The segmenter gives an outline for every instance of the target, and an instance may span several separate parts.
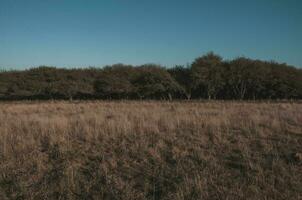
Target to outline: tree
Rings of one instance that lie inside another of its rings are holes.
[[[192,89],[193,85],[192,84],[192,76],[191,69],[190,67],[186,67],[180,66],[179,65],[169,69],[168,70],[168,71],[170,74],[182,88],[183,92],[188,100],[191,99]],[[181,96],[180,97],[181,99]]]
[[[220,56],[211,52],[198,58],[188,67],[178,66],[168,69],[154,64],[150,64],[134,67],[130,65],[118,64],[101,68],[96,68],[92,67],[79,69],[79,68],[68,69],[45,66],[24,70],[19,70],[0,71],[0,99],[14,100],[25,99],[92,99],[96,98],[109,99],[194,99],[198,98],[221,99],[302,99],[302,70],[288,65],[284,63],[268,62],[241,57],[228,61],[224,61]]]
[[[295,98],[295,99],[300,97],[301,93],[302,80],[302,76],[301,71],[293,67],[288,66],[285,64],[279,64],[275,62],[271,62],[270,65],[271,69],[270,80],[268,88],[270,88],[270,94],[269,98],[275,98],[273,99],[279,98],[286,99]]]
[[[94,84],[94,88],[97,95],[104,98],[115,99],[128,98],[133,96],[134,90],[135,89],[131,82],[133,77],[131,77],[135,74],[132,66],[127,66],[120,64],[116,64],[118,65],[108,66],[104,68],[104,69]]]
[[[147,98],[156,99],[170,99],[170,100],[177,94],[181,93],[182,89],[180,85],[176,82],[166,70],[160,66],[150,64],[147,65],[139,66],[138,71],[139,72],[134,82],[134,84],[136,88],[138,97],[141,99],[149,99]]]
[[[205,90],[200,92],[202,97],[205,92],[208,99],[214,98],[215,100],[218,94],[225,84],[223,78],[223,67],[222,58],[218,55],[217,55],[212,52],[210,52],[205,55],[196,59],[195,60],[192,64],[192,69],[193,83],[194,87],[198,89]]]

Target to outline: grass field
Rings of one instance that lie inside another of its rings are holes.
[[[185,199],[302,199],[302,104],[294,103],[207,102],[143,102],[136,101],[114,102],[86,102],[22,102],[0,103],[0,199],[154,199]]]

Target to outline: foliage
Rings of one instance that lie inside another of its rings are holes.
[[[249,59],[244,57],[240,57],[229,61],[223,59],[218,55],[211,52],[195,59],[191,65],[185,66],[176,66],[172,68],[167,68],[153,64],[149,64],[137,66],[118,64],[101,68],[66,69],[44,66],[22,71],[0,71],[0,99],[5,100],[32,99],[140,99],[198,99],[202,98],[213,99],[302,99],[302,69],[296,68],[283,63],[269,62]]]

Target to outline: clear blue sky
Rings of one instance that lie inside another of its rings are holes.
[[[60,67],[101,66],[120,62],[130,64],[156,63],[170,67],[176,64],[184,64],[192,62],[194,58],[208,51],[213,51],[228,59],[243,55],[253,58],[283,62],[302,67],[302,0],[296,0],[0,0],[0,68],[26,68],[41,65],[51,65]]]

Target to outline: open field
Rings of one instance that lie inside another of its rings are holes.
[[[257,103],[235,102],[150,102],[145,101],[105,102],[83,102],[73,102],[0,103],[0,199],[143,199],[288,199],[302,199],[302,103]]]

